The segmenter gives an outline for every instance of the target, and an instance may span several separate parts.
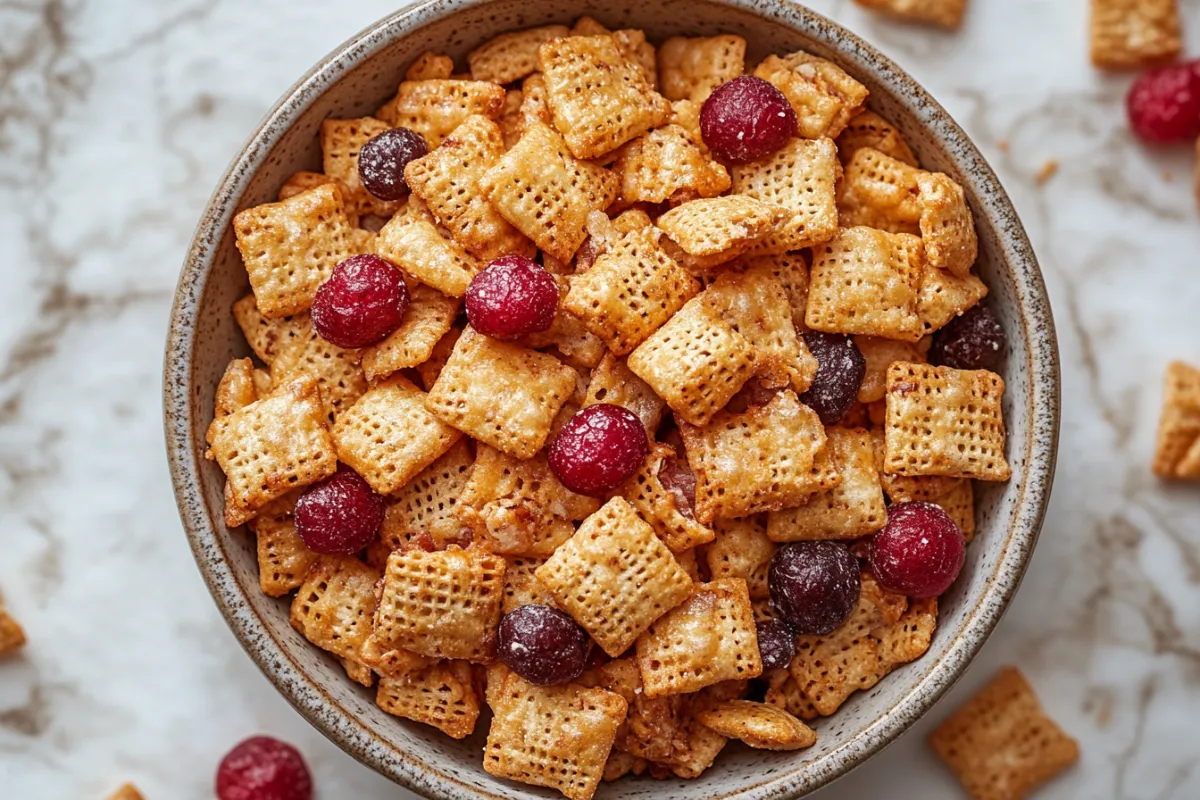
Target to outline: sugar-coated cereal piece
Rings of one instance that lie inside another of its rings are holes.
[[[1173,361],[1168,365],[1164,377],[1163,402],[1158,429],[1156,449],[1152,467],[1154,474],[1164,478],[1181,477],[1179,468],[1200,437],[1200,370],[1180,361]]]
[[[921,234],[920,224],[923,210],[920,198],[919,178],[928,173],[870,147],[861,147],[853,153],[846,165],[837,200],[840,227],[866,226],[895,233]]]
[[[507,84],[521,79],[538,70],[538,50],[543,43],[552,39],[569,36],[570,30],[564,25],[549,25],[504,33],[494,37],[470,52],[467,57],[473,79],[500,84]]]
[[[869,93],[865,87],[832,62],[798,50],[785,57],[769,56],[758,65],[753,74],[774,84],[788,99],[797,113],[800,136],[810,139],[825,137],[836,138],[864,105]]]
[[[920,228],[927,262],[930,266],[947,270],[961,278],[968,276],[978,254],[978,245],[973,216],[966,203],[962,187],[943,173],[923,173],[917,177],[918,199],[921,206]]]
[[[358,159],[362,146],[375,136],[389,129],[389,124],[373,117],[347,119],[327,118],[322,123],[320,135],[323,158],[323,171],[325,175],[337,180],[349,193],[345,198],[347,206],[353,208],[358,215],[373,214],[380,216],[390,216],[398,210],[400,204],[394,201],[387,201],[374,197],[364,186],[359,176]]]
[[[219,417],[226,416],[258,400],[254,376],[255,368],[251,358],[233,359],[228,365],[217,387],[214,404],[214,416]]]
[[[433,726],[455,739],[463,739],[472,733],[479,715],[480,703],[474,687],[470,664],[464,661],[441,661],[397,679],[380,678],[376,699],[377,705],[389,714]]]
[[[381,229],[376,242],[376,253],[393,263],[418,281],[452,297],[462,297],[474,276],[483,269],[483,264],[456,242],[443,236],[433,222],[397,214]]]
[[[555,416],[574,392],[577,376],[576,371],[550,355],[531,350],[518,344],[494,340],[468,328],[458,340],[448,361],[435,382],[426,400],[427,407],[437,417],[482,442],[518,458],[531,458],[546,442]]]
[[[537,580],[536,571],[546,559],[507,557],[506,562],[504,595],[502,609],[504,615],[522,605],[534,603],[555,606],[555,601],[549,591]]]
[[[915,155],[897,128],[887,120],[870,110],[863,110],[851,119],[844,130],[837,138],[838,154],[843,163],[847,163],[860,148],[869,147],[913,167],[919,167],[919,163]]]
[[[874,336],[857,335],[852,338],[866,361],[866,371],[858,392],[858,400],[862,403],[871,403],[883,399],[886,393],[886,372],[890,364],[899,361],[915,363],[926,363],[931,340],[926,337],[917,342],[905,342]]]
[[[559,291],[559,306],[550,328],[546,331],[528,334],[519,341],[528,347],[555,352],[567,364],[581,371],[591,370],[601,362],[607,351],[604,341],[589,330],[580,319],[565,308],[562,299],[566,297],[570,288],[569,277],[562,275],[554,275]],[[551,256],[543,256],[547,260],[552,260]]]
[[[658,53],[658,69],[663,94],[671,101],[687,99],[701,104],[715,87],[742,74],[745,68],[746,40],[739,36],[727,34],[709,37],[671,37],[664,42]]]
[[[702,147],[683,126],[670,124],[653,130],[624,146],[611,169],[620,177],[620,199],[626,203],[658,203],[665,202],[680,203],[697,198],[717,197],[730,188],[730,177],[725,167],[709,158]]]
[[[973,307],[988,294],[988,287],[973,272],[961,277],[949,271],[933,267],[927,264],[922,271],[920,295],[918,301],[918,313],[926,333],[937,331],[954,319]]]
[[[232,307],[233,315],[247,342],[256,356],[269,366],[283,343],[300,335],[300,324],[301,316],[270,319],[263,316],[258,310],[254,294],[249,294],[239,299]]]
[[[774,705],[744,700],[729,700],[712,706],[697,715],[701,723],[723,736],[740,740],[752,748],[774,750],[797,750],[809,747],[816,743],[817,734],[805,724],[784,710]]]
[[[316,330],[309,315],[301,314],[288,320],[286,337],[278,345],[271,366],[272,384],[277,386],[299,377],[310,376],[316,379],[328,419],[332,422],[341,411],[353,404],[367,389],[367,381],[361,365],[361,350],[341,348],[324,339]]]
[[[453,351],[455,345],[462,332],[461,328],[451,328],[434,346],[428,359],[416,367],[421,379],[422,385],[427,391],[431,390]]]
[[[618,490],[619,494],[631,503],[645,521],[650,523],[656,533],[673,553],[680,554],[713,540],[715,534],[712,529],[697,522],[689,502],[663,484],[659,473],[678,457],[673,447],[660,443],[653,443],[649,454],[637,472]]]
[[[311,566],[291,605],[290,622],[309,642],[339,657],[348,671],[359,682],[370,687],[374,679],[369,670],[363,670],[362,647],[371,632],[371,621],[376,605],[375,585],[380,577],[379,572],[352,556],[337,556],[321,555]]]
[[[420,534],[428,534],[436,546],[440,547],[460,539],[464,526],[455,512],[468,483],[474,459],[469,440],[461,439],[447,451],[419,473],[403,487],[386,498],[387,504],[379,535],[388,552],[398,549]]]
[[[930,24],[949,29],[955,29],[960,26],[966,9],[967,0],[855,0],[859,5],[903,20]]]
[[[405,81],[442,80],[449,79],[453,73],[454,67],[453,59],[447,55],[430,51],[426,51],[416,58],[406,71],[405,76]]]
[[[297,493],[292,492],[265,506],[248,524],[256,537],[260,589],[266,594],[273,597],[283,596],[302,585],[306,579],[308,570],[319,556],[307,547],[296,531],[293,515]]]
[[[1007,481],[1012,472],[1004,456],[1005,430],[1001,407],[1004,382],[997,374],[984,370],[970,371],[897,361],[889,367],[887,375],[887,418],[885,428],[885,471],[902,475],[930,475],[996,481]]]
[[[400,327],[382,341],[363,350],[361,364],[367,379],[375,380],[407,368],[417,367],[430,358],[437,343],[449,332],[461,306],[461,301],[415,281],[409,280],[409,308]]]
[[[282,201],[308,190],[324,184],[334,184],[341,194],[347,219],[352,229],[351,234],[353,237],[358,229],[360,219],[356,203],[351,203],[351,192],[348,186],[340,180],[324,174],[310,171],[297,171],[290,176],[279,189],[276,199]]]
[[[341,191],[332,183],[325,183],[280,202],[259,205],[239,212],[233,222],[237,245],[244,261],[259,311],[264,317],[272,319],[306,311],[311,305],[317,289],[330,275],[337,264],[351,255],[350,228]]]
[[[659,617],[687,597],[693,583],[648,523],[641,519],[627,501],[618,497],[587,518],[569,541],[558,548],[546,563],[537,569],[536,576],[552,595],[558,605],[569,613],[611,657],[618,657]]]
[[[666,233],[679,252],[679,261],[693,271],[699,272],[711,269],[731,260],[773,233],[787,217],[781,208],[742,194],[694,200],[684,203],[660,216],[655,225]]]
[[[1091,0],[1091,59],[1096,66],[1114,68],[1141,68],[1169,60],[1183,51],[1182,26],[1177,0]]]
[[[737,578],[723,578],[695,585],[686,599],[652,624],[637,640],[637,662],[646,695],[652,698],[666,695],[691,693],[725,680],[743,680],[758,677],[762,671],[755,624],[745,581]]]
[[[496,628],[499,622],[503,597],[505,560],[475,546],[466,550],[453,546],[430,553],[416,547],[391,552],[387,562],[374,621],[374,635],[388,646],[400,648],[433,658],[450,658],[481,662],[490,661],[495,645]]]
[[[442,140],[470,116],[478,114],[493,119],[498,118],[506,96],[503,87],[486,81],[436,79],[432,80],[406,80],[401,83],[395,97],[375,112],[374,116],[395,127],[406,127],[422,135],[431,149],[441,144]]]
[[[1026,797],[1033,789],[1056,776],[1079,759],[1079,744],[1047,716],[1030,685],[1016,667],[1007,667],[998,672],[989,683],[941,724],[928,738],[933,751],[957,777],[973,800],[1004,800]]]
[[[890,473],[885,470],[879,474],[885,494],[890,502],[895,503],[918,501],[936,502],[942,497],[959,488],[961,484],[970,482],[966,479],[937,476],[906,476]],[[883,406],[883,413],[871,421],[876,426],[872,431],[872,439],[875,450],[876,462],[882,470],[885,465],[885,448],[883,427],[886,423],[886,400],[873,403],[872,407]]]
[[[625,29],[614,32],[613,37],[619,47],[626,57],[641,69],[646,82],[650,89],[657,90],[658,86],[657,63],[657,55],[655,47],[647,40],[644,32],[637,29]]]
[[[778,546],[768,538],[766,520],[760,515],[734,519],[716,519],[713,524],[716,538],[702,549],[712,578],[739,578],[745,580],[751,600],[761,600],[769,597],[767,574],[771,559]]]
[[[739,262],[746,270],[766,269],[783,285],[790,304],[793,324],[798,334],[802,334],[808,329],[805,320],[809,289],[809,263],[804,254],[800,252],[763,255],[745,256]]]
[[[782,149],[767,158],[733,166],[731,175],[733,191],[780,208],[787,213],[776,230],[764,238],[754,251],[764,253],[781,253],[810,247],[832,239],[839,226],[836,189],[842,171],[833,139],[826,138],[810,139],[794,138]]]
[[[332,432],[339,459],[360,474],[376,492],[385,495],[399,490],[458,441],[462,434],[426,409],[427,394],[400,375],[396,375],[374,385],[351,407],[339,415]]]
[[[969,543],[973,538],[975,531],[974,500],[973,482],[968,480],[961,480],[948,492],[932,502],[944,509],[962,533],[965,541]]]
[[[666,404],[647,384],[630,370],[623,360],[608,351],[591,374],[583,407],[601,403],[613,404],[631,410],[646,426],[648,435],[652,438],[662,419]]]

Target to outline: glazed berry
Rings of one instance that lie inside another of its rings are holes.
[[[1190,141],[1200,136],[1200,60],[1163,67],[1143,74],[1132,85],[1127,96],[1127,113],[1134,133],[1144,142],[1156,144]]]
[[[469,321],[476,330],[495,339],[514,340],[529,334],[548,330],[553,323],[557,310],[559,298],[559,288],[552,275],[535,262],[523,256],[514,254],[498,257],[472,279],[466,294],[466,310]]]
[[[274,738],[256,735],[236,745],[222,760],[218,768],[215,783],[216,793],[218,800],[311,800],[313,793],[311,776],[302,756],[295,748]]]
[[[961,369],[972,370],[983,369],[998,372],[1002,366],[1006,351],[1006,340],[1003,328],[990,310],[986,307],[977,305],[953,320],[935,334],[930,352],[930,363]]]
[[[343,466],[331,476],[303,490],[297,501],[294,513],[295,530],[310,550],[324,554],[353,554],[365,548],[372,540],[381,525],[384,514],[384,501],[358,473]]]
[[[770,669],[785,668],[790,664],[796,653],[795,644],[795,635],[783,621],[777,619],[760,621],[756,623],[758,645],[764,672]]]
[[[866,371],[866,360],[851,337],[845,335],[811,331],[803,334],[804,342],[818,363],[818,368],[811,387],[799,399],[815,411],[825,426],[836,425],[855,402]]]
[[[859,563],[845,545],[830,541],[808,541],[785,544],[774,555],[769,566],[768,581],[771,601],[782,619],[797,635],[823,635],[831,632],[847,620],[857,604],[861,587]]]
[[[582,673],[588,660],[589,638],[581,627],[565,612],[544,604],[527,604],[516,608],[502,617],[499,627],[497,658],[527,681],[541,685],[563,684],[572,681]]]
[[[785,96],[772,83],[757,77],[744,75],[733,79],[715,88],[702,105],[699,118],[702,140],[718,158],[728,162],[742,163],[765,157],[779,150],[798,132],[798,121],[795,111]]]
[[[408,163],[429,154],[428,144],[420,134],[405,127],[397,127],[386,130],[367,141],[360,149],[358,161],[358,175],[363,186],[372,196],[385,201],[401,200],[410,193],[405,177],[405,169]]]
[[[312,323],[321,337],[339,347],[358,348],[377,343],[399,328],[409,307],[409,293],[401,271],[389,261],[372,254],[361,254],[344,260],[335,267],[329,279],[318,288],[311,309]]]
[[[560,482],[573,492],[595,497],[602,497],[619,486],[636,472],[646,457],[649,447],[645,428],[637,416],[623,407],[601,403],[584,408],[575,414],[559,432],[549,448],[549,466]]]
[[[911,502],[892,505],[888,510],[888,520],[884,528],[870,541],[869,560],[872,571],[880,587],[916,598],[936,597],[944,592],[956,579],[963,565],[965,554],[965,542],[962,532],[942,508],[927,502]]]

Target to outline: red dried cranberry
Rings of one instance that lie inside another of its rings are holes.
[[[594,497],[602,497],[619,486],[636,472],[646,457],[649,446],[645,428],[637,416],[623,407],[601,403],[581,409],[565,424],[551,444],[548,455],[549,465],[556,477],[571,491]]]
[[[390,262],[374,254],[360,254],[347,259],[338,264],[328,280],[317,289],[311,310],[312,323],[321,337],[339,347],[348,348],[366,347],[385,338],[399,328],[409,307],[409,294],[401,271]]]
[[[367,141],[360,149],[358,163],[358,175],[363,186],[372,196],[385,201],[401,200],[410,193],[405,177],[405,167],[412,161],[427,155],[429,150],[426,140],[418,133],[403,126],[386,130]]]
[[[1190,141],[1200,136],[1200,60],[1162,67],[1143,74],[1132,85],[1127,96],[1127,113],[1134,133],[1145,142],[1154,144]]]
[[[680,514],[689,519],[694,519],[694,507],[696,499],[697,478],[684,457],[673,456],[664,458],[659,467],[658,478],[664,489],[671,493],[675,501],[676,509]]]
[[[575,679],[583,672],[588,656],[589,637],[572,618],[561,610],[542,604],[527,604],[516,608],[502,617],[499,627],[497,657],[521,677],[534,684],[547,685],[566,683]]]
[[[254,736],[236,745],[222,760],[217,771],[215,785],[218,800],[311,800],[313,793],[311,776],[303,758],[297,750],[288,744],[267,736]]]
[[[935,597],[943,593],[956,579],[964,563],[965,543],[962,532],[944,510],[936,505],[924,502],[893,504],[888,510],[888,520],[885,526],[871,541],[869,560],[873,574],[881,587],[916,598]]]
[[[559,302],[559,288],[552,275],[534,261],[521,255],[512,254],[498,257],[472,279],[466,294],[466,312],[472,327],[481,333],[500,340],[515,340],[525,335],[548,330],[553,323]]]
[[[796,653],[795,641],[796,636],[783,620],[773,619],[760,621],[756,623],[758,645],[764,672],[769,669],[786,668],[790,664]]]
[[[817,361],[818,368],[811,387],[799,399],[815,411],[825,426],[836,425],[855,402],[866,371],[866,360],[851,337],[841,334],[810,331],[803,334],[804,342]]]
[[[326,554],[354,554],[369,544],[381,525],[384,515],[384,501],[358,473],[347,467],[342,467],[331,476],[305,489],[297,500],[294,515],[296,531],[311,551]]]
[[[773,555],[768,572],[768,582],[771,600],[780,617],[799,635],[824,635],[833,631],[847,620],[858,602],[861,587],[859,562],[844,544],[830,541],[808,541],[785,544]]]
[[[699,118],[702,140],[719,159],[735,163],[742,163],[762,158],[780,150],[798,131],[798,121],[795,111],[783,93],[771,83],[758,77],[742,75],[716,87],[702,105]]]
[[[972,370],[984,369],[998,372],[1003,363],[1007,348],[1005,333],[999,322],[988,308],[977,305],[953,320],[935,334],[930,353],[931,363],[959,369]]]

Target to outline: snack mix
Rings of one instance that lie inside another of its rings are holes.
[[[957,579],[974,526],[973,482],[1009,480],[1002,409],[1005,332],[981,301],[989,290],[973,270],[979,247],[966,193],[952,176],[924,170],[898,127],[867,108],[868,89],[832,62],[800,51],[749,62],[742,37],[671,38],[656,47],[638,30],[611,30],[587,17],[575,23],[504,33],[469,53],[465,75],[448,56],[426,52],[409,68],[394,97],[368,117],[326,120],[320,131],[324,170],[291,175],[275,201],[240,211],[233,225],[252,291],[232,308],[254,356],[231,361],[217,389],[207,453],[225,473],[225,522],[256,534],[262,591],[291,599],[292,626],[343,665],[350,680],[376,690],[381,709],[461,739],[473,733],[484,702],[493,712],[482,759],[486,772],[585,800],[623,774],[698,778],[732,739],[763,750],[800,750],[816,743],[824,717],[930,647],[940,595]],[[963,2],[865,4],[953,26]],[[1188,468],[1182,445],[1170,468]]]

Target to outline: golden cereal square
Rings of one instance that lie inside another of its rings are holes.
[[[773,705],[744,700],[729,700],[712,706],[696,715],[699,722],[722,736],[738,739],[753,748],[759,749],[791,751],[810,747],[817,742],[817,734],[805,724],[781,708]]]
[[[554,598],[557,604],[571,615],[611,657],[618,657],[657,619],[688,596],[693,582],[651,526],[640,518],[630,504],[622,498],[612,498],[598,511],[587,518],[569,541],[561,546],[536,572],[537,578]]]
[[[376,700],[378,706],[389,714],[433,726],[455,739],[463,739],[473,732],[480,710],[480,702],[473,683],[470,664],[464,661],[441,661],[399,678],[380,678]]]
[[[1091,59],[1096,66],[1122,69],[1141,68],[1170,60],[1183,51],[1182,27],[1177,0],[1091,0]]]
[[[687,599],[656,621],[637,639],[637,661],[646,695],[650,698],[694,692],[722,681],[757,678],[762,671],[755,624],[746,582],[737,578],[717,578],[708,583],[695,584]]]
[[[839,485],[840,476],[828,458],[821,458],[826,449],[826,433],[816,413],[801,403],[793,392],[784,389],[765,405],[751,408],[742,413],[720,412],[706,426],[698,427],[683,423],[681,429],[689,463],[696,475],[696,516],[703,523],[717,518],[735,518],[757,513],[795,507],[815,493]]]
[[[428,359],[416,367],[421,379],[423,387],[428,391],[432,388],[453,351],[454,347],[463,330],[455,327],[450,329],[435,345]]]
[[[290,610],[290,624],[312,644],[342,659],[348,671],[363,664],[362,647],[371,633],[372,616],[376,606],[375,586],[380,577],[379,571],[370,567],[352,556],[321,555],[315,560],[292,602]]]
[[[842,171],[833,139],[828,138],[810,139],[796,138],[769,157],[732,167],[732,186],[734,194],[742,194],[782,209],[786,214],[776,230],[768,235],[754,248],[754,252],[779,253],[807,248],[829,240],[837,231],[839,223],[836,188]]]
[[[1079,744],[1047,716],[1033,690],[1018,669],[1006,666],[988,684],[940,725],[929,737],[929,744],[937,756],[958,777],[967,793],[975,800],[1006,800],[1025,797],[1037,787],[1053,778],[1079,759]]]
[[[654,443],[641,467],[618,489],[618,493],[631,504],[673,553],[680,554],[713,540],[715,534],[711,528],[696,521],[691,500],[678,482],[664,484],[662,476],[666,472],[672,476],[691,475],[687,465],[670,445]],[[694,476],[690,477],[694,486]]]
[[[972,540],[975,532],[974,497],[973,482],[968,480],[962,480],[947,493],[932,501],[945,510],[961,531],[967,544]]]
[[[727,262],[754,246],[773,233],[788,217],[781,208],[746,195],[736,194],[730,196],[691,200],[659,216],[656,224],[670,239],[681,263],[694,272],[707,271]]]
[[[482,335],[468,327],[458,340],[450,357],[426,399],[427,408],[440,419],[480,441],[517,458],[530,458],[545,444],[555,417],[576,389],[577,372],[550,355]]]
[[[561,261],[570,261],[586,236],[585,226],[589,212],[606,208],[615,198],[618,188],[618,176],[600,166],[580,160],[571,154],[561,136],[546,124],[533,121],[520,139],[487,174],[483,187],[488,199],[504,217],[541,249]]]
[[[820,715],[812,703],[803,692],[788,669],[784,668],[765,671],[763,676],[767,679],[768,687],[764,699],[767,703],[783,709],[796,718],[803,720],[816,720]]]
[[[503,134],[498,124],[485,116],[475,115],[468,118],[444,139],[439,147],[423,157],[410,162],[405,169],[405,179],[412,192],[420,198],[435,217],[468,252],[486,262],[510,252],[533,256],[533,244],[512,226],[487,200],[481,187],[485,175],[505,151]]]
[[[739,270],[725,270],[705,291],[703,297],[719,311],[723,319],[736,331],[746,337],[757,350],[758,378],[770,388],[792,387],[798,394],[807,391],[816,375],[817,363],[804,342],[797,334],[793,322],[793,312],[786,290],[769,265],[755,264]]]
[[[338,181],[347,189],[346,203],[360,215],[373,214],[380,216],[390,216],[398,210],[400,202],[379,200],[366,190],[359,177],[358,163],[360,150],[369,140],[390,128],[388,124],[373,117],[346,119],[328,118],[322,122],[320,136],[323,159],[323,171],[325,175]]]
[[[624,29],[614,32],[612,35],[622,53],[632,62],[640,68],[647,85],[651,90],[657,90],[658,86],[657,63],[657,55],[655,47],[647,40],[644,31],[636,29]]]
[[[768,538],[766,521],[759,515],[736,519],[719,519],[714,522],[715,539],[704,548],[704,554],[712,579],[739,578],[746,581],[751,600],[767,599],[769,595],[767,575],[771,559],[778,546]]]
[[[312,484],[333,473],[337,465],[337,456],[327,427],[319,389],[314,378],[303,377],[282,385],[268,396],[240,410],[212,421],[207,436],[210,456],[217,462],[227,477],[225,520],[230,528],[243,524],[268,503],[292,490]]]
[[[258,400],[254,376],[255,370],[252,359],[248,358],[233,359],[227,366],[217,387],[214,402],[214,417],[224,417]]]
[[[836,138],[851,120],[863,107],[869,93],[867,89],[832,62],[801,51],[785,56],[769,56],[756,67],[753,74],[771,82],[785,95],[796,111],[799,123],[799,135],[807,139]]]
[[[904,342],[880,337],[859,335],[853,338],[866,363],[866,371],[858,393],[858,400],[862,403],[872,403],[883,399],[886,393],[886,373],[889,366],[895,362],[925,363],[931,342],[928,336],[917,342]]]
[[[724,321],[719,312],[698,297],[691,300],[626,359],[629,369],[648,384],[672,409],[680,419],[694,425],[705,425],[740,389],[757,369],[756,350],[750,342]]]
[[[17,621],[4,607],[0,605],[0,657],[10,655],[16,652],[26,644],[26,636],[22,627]]]
[[[834,713],[856,690],[868,690],[896,667],[919,658],[928,648],[936,622],[936,599],[915,600],[910,604],[906,597],[882,590],[868,573],[864,573],[858,603],[847,622],[826,636],[800,636],[797,641],[797,654],[788,668],[798,689],[819,715],[826,716]]]
[[[552,596],[536,578],[536,570],[544,563],[545,559],[538,559],[507,557],[506,562],[504,595],[502,610],[505,615],[520,606],[530,604],[556,605]]]
[[[484,264],[466,251],[460,244],[443,236],[433,222],[397,214],[381,229],[376,242],[376,253],[391,262],[418,281],[452,297],[462,297],[473,277],[484,268]]]
[[[829,450],[842,479],[837,487],[813,496],[803,506],[770,513],[767,534],[775,542],[829,539],[853,539],[875,533],[883,527],[887,519],[887,511],[871,436],[866,430],[831,427],[826,429]]]
[[[291,318],[269,319],[263,316],[258,310],[254,295],[250,294],[241,298],[232,305],[232,313],[246,341],[256,356],[269,366],[279,344],[291,335],[294,325]]]
[[[646,427],[648,436],[652,439],[662,420],[666,404],[647,383],[633,373],[622,359],[608,351],[591,374],[583,407],[603,403],[620,406],[634,413]]]
[[[346,217],[352,229],[351,236],[356,236],[360,220],[356,204],[352,203],[352,199],[350,189],[344,182],[321,173],[306,171],[298,171],[290,176],[278,190],[276,200],[282,201],[308,190],[326,184],[332,184],[336,186],[343,200]]]
[[[497,122],[503,135],[505,149],[509,148],[517,142],[523,132],[525,121],[521,111],[521,107],[524,101],[523,92],[519,89],[511,89],[506,92],[505,102]]]
[[[292,517],[295,507],[296,493],[290,493],[264,507],[255,518],[248,523],[256,537],[260,588],[266,594],[273,597],[283,596],[304,584],[309,569],[319,556],[309,549],[296,531],[295,523]]]
[[[427,51],[418,56],[405,72],[405,81],[442,80],[449,79],[453,73],[454,67],[453,59],[447,55],[429,51]]]
[[[406,127],[422,135],[431,149],[436,148],[445,137],[472,115],[482,115],[494,120],[499,116],[505,99],[505,90],[500,86],[486,81],[435,79],[431,80],[406,80],[400,84],[397,95],[377,111],[374,116],[395,127]]]
[[[560,792],[570,800],[590,800],[597,789],[619,728],[626,718],[627,703],[621,696],[601,688],[586,688],[577,684],[537,687],[505,669],[489,669],[487,697],[493,716],[484,755],[484,768],[489,774],[523,783],[547,787]]]
[[[868,147],[913,167],[919,167],[919,163],[914,153],[896,126],[876,113],[866,109],[851,119],[844,131],[838,136],[836,142],[840,159],[846,164],[858,150]]]
[[[462,434],[429,412],[426,407],[426,394],[402,376],[396,375],[371,387],[351,408],[340,414],[332,432],[339,459],[357,471],[378,493],[386,495],[399,490],[458,441]]]
[[[1157,435],[1156,449],[1152,467],[1154,474],[1164,478],[1178,477],[1180,466],[1193,446],[1200,438],[1200,370],[1180,361],[1169,363],[1164,376],[1163,401]]]
[[[932,267],[947,270],[959,277],[966,277],[975,263],[978,253],[978,243],[972,213],[967,205],[962,187],[946,175],[939,173],[923,173],[916,179],[922,211],[919,223],[927,262]]]
[[[887,405],[884,471],[900,475],[917,476],[930,475],[996,481],[1008,481],[1011,471],[1004,455],[1005,431],[1001,407],[1004,382],[998,375],[985,370],[970,371],[897,361],[889,367],[887,375]]]
[[[658,71],[662,92],[667,99],[673,101],[686,99],[702,104],[714,88],[743,74],[745,66],[746,40],[739,36],[727,34],[709,37],[671,37],[663,43],[658,52]]]
[[[401,489],[388,497],[384,519],[380,531],[380,538],[390,551],[398,549],[416,535],[424,533],[429,535],[437,546],[443,546],[458,539],[464,528],[455,511],[468,482],[471,468],[474,461],[469,440],[461,439],[447,451],[419,473]]]
[[[437,343],[449,332],[461,306],[460,299],[447,296],[431,287],[409,280],[409,307],[399,328],[380,342],[363,350],[361,362],[363,372],[368,380],[378,380],[401,370],[419,366],[429,359]]]
[[[810,328],[831,333],[862,334],[915,342],[924,336],[924,327],[918,312],[918,305],[923,271],[920,240],[907,234],[893,234],[865,227],[841,229],[833,240],[815,249],[810,277],[806,322]]]
[[[770,271],[784,288],[790,305],[793,324],[799,335],[808,330],[805,320],[809,289],[809,263],[803,252],[745,256],[739,262],[747,271],[762,268]]]
[[[446,549],[429,552],[417,547],[394,551],[389,555],[374,621],[374,635],[388,646],[435,658],[463,659],[474,662],[486,662],[491,660],[503,601],[505,560],[475,546],[465,550],[453,545]]]
[[[367,390],[367,381],[361,365],[361,351],[343,349],[329,342],[319,335],[307,313],[290,319],[291,335],[279,344],[271,368],[272,384],[277,386],[300,377],[310,376],[317,381],[327,418],[332,423],[340,413],[354,403]]]
[[[561,25],[549,25],[504,33],[494,37],[470,52],[467,59],[473,79],[500,84],[507,84],[524,78],[539,69],[538,52],[541,45],[552,39],[570,36],[570,29]]]
[[[456,512],[459,520],[473,531],[477,541],[482,541],[496,554],[532,558],[547,558],[576,532],[573,522],[582,520],[599,508],[600,500],[573,493],[564,487],[551,471],[544,452],[527,459],[519,459],[482,444],[468,481],[460,496]]]
[[[569,290],[563,301],[563,308],[575,316],[617,356],[625,355],[642,343],[665,323],[699,291],[699,282],[669,257],[659,244],[651,226],[627,231],[584,272],[571,277]]]
[[[908,21],[933,25],[948,29],[955,29],[960,26],[966,9],[967,0],[855,0],[858,4],[872,10],[904,20]]]
[[[921,202],[919,180],[928,173],[868,146],[864,146],[855,151],[846,164],[837,202],[840,227],[866,226],[894,233],[920,234],[923,206]]]
[[[715,197],[728,190],[731,185],[730,175],[724,166],[710,159],[685,128],[675,123],[653,130],[624,146],[612,167],[620,182],[620,198],[625,203],[682,203],[692,199]]]
[[[936,476],[905,476],[881,471],[880,477],[884,492],[890,502],[895,503],[918,501],[934,502],[958,488],[962,483],[969,483],[967,479]],[[879,425],[871,431],[877,465],[882,468],[885,462],[885,447],[884,432],[882,426],[886,424],[886,401],[885,399],[883,416],[874,424]]]
[[[973,272],[961,277],[949,271],[932,267],[927,264],[922,271],[921,286],[918,302],[918,311],[926,333],[931,333],[943,327],[956,317],[975,305],[988,294],[988,287]]]
[[[555,126],[576,158],[591,159],[602,156],[665,121],[670,113],[670,105],[647,81],[647,75],[612,36],[575,36],[546,42],[539,50],[539,59],[546,86],[548,104]]]
[[[568,312],[561,302],[550,328],[544,332],[529,334],[521,338],[520,342],[530,348],[543,350],[557,354],[565,363],[581,371],[591,370],[599,364],[607,351],[603,340],[591,333],[579,318]],[[569,279],[563,275],[556,275],[560,300],[566,296],[569,290]]]
[[[245,264],[258,309],[265,318],[274,319],[308,310],[318,287],[328,278],[337,264],[351,255],[350,228],[340,191],[332,184],[326,183],[279,202],[260,205],[238,212],[233,222],[237,245]]]

